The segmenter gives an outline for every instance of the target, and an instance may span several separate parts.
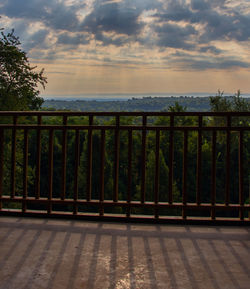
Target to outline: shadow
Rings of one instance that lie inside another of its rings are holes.
[[[39,271],[41,267],[49,252],[51,245],[54,241],[56,234],[56,232],[51,232],[50,236],[42,251],[42,253],[39,258],[32,271],[29,278],[28,279],[25,285],[24,287],[23,285],[23,289],[28,289],[32,288],[33,282],[34,279],[39,275]]]
[[[110,284],[109,289],[115,289],[116,285],[116,275],[117,257],[117,237],[114,235],[113,234],[111,241],[111,250],[110,255],[111,253],[110,260],[110,265],[109,282]]]
[[[157,281],[155,273],[155,269],[153,264],[151,251],[150,249],[149,242],[148,238],[143,237],[145,238],[143,238],[144,243],[144,247],[145,253],[147,264],[150,280],[150,285],[152,289],[156,289],[158,288]]]
[[[190,285],[194,289],[200,288],[199,287],[195,278],[194,275],[191,264],[190,263],[187,256],[186,257],[185,249],[184,249],[182,244],[180,240],[179,239],[175,239],[176,243],[178,250],[179,250],[182,262],[185,269],[186,270]]]
[[[65,288],[69,289],[74,288],[75,283],[76,279],[75,276],[77,276],[77,274],[80,262],[80,259],[82,255],[84,244],[84,240],[85,242],[86,235],[83,233],[80,238],[77,248],[76,253],[70,275],[67,287]]]
[[[93,248],[92,259],[90,265],[89,271],[89,275],[86,288],[94,288],[95,281],[96,277],[97,263],[98,259],[98,255],[100,246],[101,236],[100,234],[96,234],[96,235]],[[99,224],[98,229],[101,229],[102,225],[103,224]]]
[[[6,235],[1,236],[0,239],[0,245],[2,241],[2,243],[5,242],[6,238],[7,240],[10,235],[13,229],[10,228],[5,234]]]
[[[2,260],[0,262],[0,268],[4,267],[9,258],[14,254],[15,250],[22,239],[23,237],[24,239],[26,232],[27,234],[28,229],[26,228],[22,230],[21,230],[19,234],[18,234],[14,243],[13,244],[6,253],[7,254],[0,254],[2,256]],[[10,234],[10,233],[14,233],[16,231],[12,228],[11,228],[5,237],[1,241],[2,245],[8,238]]]
[[[53,269],[51,273],[50,277],[48,281],[48,284],[46,288],[49,289],[53,288],[54,281],[59,269],[60,265],[62,262],[64,254],[70,238],[70,232],[67,232],[62,242],[61,248],[57,256],[57,258]]]
[[[33,223],[32,219],[4,222],[0,221],[0,228],[8,228],[3,236],[0,236],[0,253],[1,258],[0,269],[1,289],[37,288],[35,284],[43,284],[41,288],[46,289],[60,288],[64,289],[105,288],[113,289],[118,288],[148,288],[152,289],[165,288],[189,288],[198,289],[210,284],[209,288],[219,289],[223,283],[225,288],[236,288],[247,289],[250,281],[250,251],[248,245],[250,238],[249,231],[240,229],[236,227],[225,232],[217,228],[210,227],[186,226],[157,225],[100,223],[92,222],[55,220]],[[243,246],[238,252],[234,247],[232,240]],[[216,265],[223,269],[223,277],[216,270]],[[11,247],[7,245],[11,236]],[[58,237],[58,233],[63,233],[62,238]],[[229,265],[228,260],[236,260]],[[217,248],[216,241],[220,241]],[[24,250],[20,253],[22,246]],[[45,275],[42,270],[46,270]]]
[[[239,289],[242,287],[240,285],[234,276],[232,271],[230,269],[228,265],[227,266],[227,261],[223,258],[220,252],[216,247],[214,243],[211,241],[209,241],[209,244],[214,252],[214,253],[217,257],[218,262],[222,267],[227,275],[227,277],[232,283],[234,287],[234,288]]]
[[[203,270],[205,270],[208,276],[208,277],[212,284],[214,289],[220,289],[220,287],[216,279],[216,277],[214,273],[211,269],[209,265],[208,264],[207,259],[202,250],[199,246],[197,240],[195,239],[191,239],[192,243],[196,251],[198,256],[199,256],[201,263],[203,267]]]
[[[129,274],[130,286],[131,289],[135,289],[136,287],[136,278],[134,270],[134,256],[133,249],[131,233],[132,234],[131,227],[132,226],[128,224],[127,226],[127,231],[128,233],[127,237],[128,255]]]
[[[245,272],[245,273],[250,279],[250,268],[249,264],[245,263],[245,262],[230,243],[230,242],[231,241],[227,240],[223,242],[225,243],[225,245],[229,248],[230,252],[234,257],[238,264],[241,268],[241,270]],[[250,252],[250,248],[248,247],[244,247],[245,243],[241,242],[240,243],[241,245],[244,244],[243,246],[246,250],[246,254]]]
[[[1,288],[8,289],[9,289],[13,288],[12,283],[13,281],[14,283],[14,278],[11,276],[17,276],[20,271],[22,267],[22,266],[31,253],[32,249],[34,248],[37,241],[41,234],[41,231],[37,231],[30,242],[28,244],[26,248],[21,257],[15,265],[15,266],[9,277],[1,284]],[[13,252],[15,252],[15,249],[13,249]],[[17,239],[17,241],[18,241],[20,242],[21,241]],[[12,246],[11,250],[13,248]],[[6,259],[7,261],[7,258]]]

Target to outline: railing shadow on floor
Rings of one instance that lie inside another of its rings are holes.
[[[250,272],[249,267],[250,229],[246,227],[225,227],[220,230],[216,227],[176,226],[102,223],[56,220],[16,219],[1,217],[0,222],[1,235],[0,240],[1,289],[59,288],[118,288],[204,288],[204,284],[209,288],[248,288]]]

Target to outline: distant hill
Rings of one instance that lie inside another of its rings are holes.
[[[152,97],[134,98],[126,100],[105,100],[57,100],[53,99],[49,100],[45,100],[42,107],[48,109],[80,111],[144,111],[167,111],[169,106],[173,106],[177,101],[181,106],[186,107],[187,111],[210,111],[209,97],[191,97],[183,96],[177,97],[171,96],[173,97]],[[250,97],[246,100],[250,102]]]

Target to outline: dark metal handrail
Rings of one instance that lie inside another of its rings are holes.
[[[194,220],[215,222],[222,220],[249,223],[250,219],[250,205],[246,203],[248,196],[244,174],[250,168],[244,167],[244,162],[250,165],[250,160],[245,160],[244,143],[246,139],[245,135],[250,133],[250,112],[101,112],[73,112],[43,111],[13,112],[0,112],[0,214],[36,215],[47,216],[71,216],[79,218],[109,218],[131,220],[137,219],[160,221],[185,221]],[[222,192],[216,192],[216,184],[218,177],[216,173],[218,140],[221,133],[225,133],[225,179],[224,200],[217,203],[217,195]],[[168,183],[167,200],[162,201],[160,197],[160,161],[161,133],[168,133],[168,153],[166,157],[168,161]],[[211,142],[210,169],[211,187],[209,201],[204,203],[202,193],[203,177],[203,139],[205,133],[210,133],[209,138]],[[188,183],[189,135],[193,132],[197,133],[196,154],[195,200],[190,202],[188,196]],[[133,200],[134,192],[132,191],[133,173],[133,135],[136,131],[140,133],[140,188],[140,196]],[[113,182],[111,198],[107,199],[105,189],[105,169],[107,137],[108,132],[113,132]],[[149,200],[146,195],[147,155],[148,132],[154,133],[154,185]],[[127,149],[126,166],[127,186],[126,197],[119,198],[121,139],[122,132],[127,132]],[[236,136],[238,154],[237,171],[238,193],[237,202],[230,202],[230,180],[234,177],[231,172],[232,168],[231,152],[232,148],[232,135]],[[55,181],[54,175],[55,151],[55,136],[56,132],[60,132],[61,161],[60,159],[61,181],[60,195],[54,196],[53,185]],[[98,197],[93,198],[93,170],[97,169],[93,164],[94,147],[93,140],[94,132],[99,132],[99,139],[100,147],[98,168],[99,172]],[[70,196],[67,192],[68,142],[69,133],[73,133],[74,147],[74,171],[70,172],[73,177],[73,192]],[[86,154],[85,195],[83,199],[79,193],[79,173],[82,145],[81,134],[85,131]],[[47,142],[48,150],[46,154],[48,170],[48,184],[46,192],[41,191],[41,166],[45,156],[42,152],[42,131],[48,131]],[[181,133],[182,147],[182,164],[180,168],[175,168],[175,145],[176,133]],[[175,201],[174,196],[175,182],[173,173],[177,169],[182,169],[181,200]],[[29,156],[32,150],[35,154],[34,177],[34,191],[30,192],[29,177]],[[175,120],[193,117],[196,121],[196,125],[176,125]],[[95,123],[95,117],[114,117],[113,124]],[[85,117],[87,123],[81,124],[70,124],[70,117]],[[148,119],[154,117],[166,117],[166,124],[156,124]],[[17,192],[17,170],[22,166],[22,179],[21,190],[19,181],[19,192]],[[122,124],[123,117],[140,117],[132,124]],[[214,118],[215,125],[209,127],[204,123],[207,118]],[[9,172],[5,154],[8,150],[11,155],[10,159]],[[55,124],[47,123],[47,116],[54,117]],[[30,145],[31,133],[34,141],[35,133],[35,144],[32,149]],[[23,164],[17,164],[19,158]],[[5,191],[7,183],[10,189]],[[227,212],[221,217],[221,211]]]

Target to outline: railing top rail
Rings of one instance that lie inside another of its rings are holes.
[[[152,112],[154,111],[146,112],[139,111],[133,112],[113,112],[109,111],[99,112],[95,112],[87,111],[89,112],[69,111],[0,111],[0,116],[172,116],[170,115],[177,116],[250,116],[250,112]]]

